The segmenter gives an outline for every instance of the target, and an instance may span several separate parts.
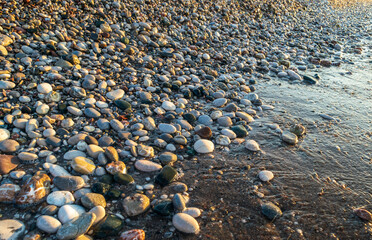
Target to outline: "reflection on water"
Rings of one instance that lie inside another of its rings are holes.
[[[275,110],[263,112],[260,117],[253,125],[251,136],[260,143],[265,153],[264,160],[261,165],[273,171],[279,188],[300,203],[293,209],[301,212],[305,222],[313,218],[322,229],[321,224],[337,227],[341,227],[350,224],[361,227],[360,222],[352,213],[353,208],[362,206],[372,210],[372,142],[372,66],[369,45],[364,43],[365,52],[357,63],[353,65],[347,64],[318,71],[307,71],[306,74],[311,75],[318,73],[321,79],[317,85],[307,85],[297,82],[291,82],[279,79],[263,80],[259,83],[258,94],[266,103],[276,106]],[[307,135],[295,146],[289,146],[282,143],[279,135],[272,130],[266,125],[276,123],[284,130],[288,130],[295,123],[300,123],[307,127]],[[319,114],[326,114],[341,121],[332,121],[322,118]],[[358,236],[348,232],[349,236]],[[360,56],[354,58],[358,60]]]

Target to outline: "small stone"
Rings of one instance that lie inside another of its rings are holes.
[[[169,101],[164,101],[162,104],[162,108],[166,110],[167,111],[172,111],[176,110],[176,106],[171,102]]]
[[[84,213],[85,213],[85,211],[83,207],[79,205],[75,205],[71,204],[69,205],[65,205],[60,208],[58,212],[58,218],[63,224],[69,222],[73,219],[79,216]]]
[[[158,125],[160,131],[164,133],[169,133],[171,134],[176,132],[177,130],[173,125],[169,124],[161,123],[160,125],[159,123],[159,127]]]
[[[152,147],[140,144],[140,145],[137,146],[138,155],[145,157],[154,157],[154,149]]]
[[[198,222],[191,216],[187,214],[183,213],[177,213],[177,214],[173,216],[172,221],[174,227],[178,230],[184,233],[197,234],[198,234],[200,230]]]
[[[126,231],[124,232],[120,235],[119,240],[145,240],[145,232],[141,229],[131,229],[133,230]]]
[[[270,202],[268,203],[264,203],[261,207],[262,212],[268,219],[273,220],[280,217],[282,214],[282,212],[279,207],[274,204]]]
[[[258,175],[258,177],[259,177],[261,181],[266,182],[267,182],[273,179],[274,177],[274,176],[272,172],[267,170],[265,170],[261,171]]]
[[[150,172],[157,171],[161,169],[162,169],[162,167],[161,165],[151,161],[145,160],[137,160],[135,163],[135,165],[136,169],[137,169],[144,172]]]
[[[200,128],[197,132],[196,130],[196,134],[198,134],[201,138],[206,139],[210,139],[212,136],[212,130],[208,127],[207,126],[205,127]]]
[[[177,161],[177,155],[173,153],[169,152],[166,152],[162,153],[159,157],[159,159],[162,164],[162,165],[166,165],[170,164],[171,165],[175,162]]]
[[[172,167],[168,165],[166,165],[157,176],[155,179],[155,183],[156,183],[162,186],[166,186],[167,185],[173,181],[177,175],[177,170]]]
[[[247,136],[248,136],[248,132],[244,126],[241,125],[235,126],[230,129],[235,133],[238,138],[243,138]]]
[[[114,180],[118,183],[120,184],[124,184],[126,185],[134,182],[134,180],[132,176],[128,174],[118,173],[117,172],[114,176]]]
[[[0,238],[6,240],[17,240],[21,238],[21,237],[24,233],[26,229],[25,225],[20,221],[12,219],[7,219],[3,220],[0,220]]]
[[[154,212],[162,216],[167,216],[171,215],[174,211],[173,203],[170,201],[164,200],[166,201],[161,201],[161,202],[156,204],[153,209]]]
[[[97,206],[107,207],[106,206],[106,201],[103,195],[96,193],[88,193],[83,196],[82,195],[81,201],[84,207],[88,208],[89,209],[93,208]]]
[[[71,176],[71,174],[66,170],[62,167],[58,165],[50,163],[44,163],[43,166],[45,169],[49,170],[51,174],[55,177],[60,176]]]
[[[58,239],[63,240],[72,239],[77,237],[87,232],[92,225],[96,218],[94,214],[92,213],[84,213],[79,216],[73,219],[69,222],[63,224],[61,228],[58,231],[56,235]]]
[[[120,161],[115,161],[117,162],[112,162],[107,164],[106,167],[107,172],[113,175],[117,173],[121,173],[125,174],[126,172],[126,166],[124,162]]]
[[[137,193],[132,196],[129,196],[125,198],[123,202],[123,206],[125,211],[128,216],[136,216],[143,213],[143,212],[147,211],[150,205],[150,201],[148,197],[147,196],[142,194]]]
[[[51,216],[46,215],[42,215],[37,219],[36,226],[41,230],[47,233],[51,234],[56,233],[61,226],[62,225],[60,221],[55,218]]]
[[[84,111],[84,115],[90,118],[99,118],[101,115],[101,113],[95,109],[93,108],[86,108]]]
[[[49,205],[45,206],[43,209],[42,207],[41,214],[46,215],[51,215],[49,216],[55,215],[58,211],[58,207],[54,205]]]
[[[74,176],[58,176],[53,179],[53,181],[54,185],[61,190],[71,191],[75,191],[81,188],[85,185],[85,182],[83,178],[82,177]]]
[[[201,140],[196,141],[194,145],[194,148],[196,152],[201,153],[210,153],[214,151],[214,146],[213,142],[203,139],[199,139]]]
[[[189,208],[183,209],[185,210],[181,213],[184,213],[189,215],[195,218],[199,217],[201,214],[201,210],[198,208],[193,207]]]
[[[291,126],[290,132],[294,133],[296,135],[299,137],[303,136],[306,132],[306,128],[302,125],[301,124],[298,124],[294,125],[292,128]]]
[[[185,200],[183,196],[181,194],[177,193],[178,194],[175,194],[172,201],[173,203],[174,208],[179,211],[183,211],[186,207]]]
[[[26,164],[33,163],[34,163],[37,158],[38,160],[38,156],[36,154],[28,152],[22,152],[18,154],[18,158],[24,163]]]
[[[124,111],[130,111],[132,106],[131,105],[130,103],[124,100],[117,100],[114,102],[117,107]]]
[[[52,86],[48,83],[42,83],[38,85],[37,88],[38,92],[40,93],[47,94],[53,91],[53,90]]]
[[[53,205],[58,206],[62,206],[68,204],[72,204],[75,200],[75,199],[71,192],[67,191],[55,191],[48,195],[47,199],[47,203]]]
[[[96,145],[90,144],[86,149],[89,156],[93,158],[98,158],[98,156],[100,153],[104,153],[104,150],[100,147]]]
[[[282,134],[282,140],[287,143],[293,145],[297,144],[298,142],[298,137],[294,134],[290,132],[286,131],[285,130]]]
[[[247,140],[245,143],[245,148],[249,150],[250,151],[251,151],[255,152],[260,151],[260,147],[258,143],[256,141],[252,140]]]

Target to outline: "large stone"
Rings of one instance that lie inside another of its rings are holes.
[[[137,193],[132,196],[129,196],[125,198],[123,202],[123,206],[125,211],[128,216],[136,216],[143,213],[148,210],[149,206],[150,206],[150,202],[149,198],[145,195]]]
[[[20,191],[21,189],[18,185],[14,184],[2,184],[0,187],[0,203],[12,203],[14,200],[16,196]]]
[[[255,152],[260,151],[260,147],[258,143],[256,141],[252,140],[247,140],[245,144],[245,148],[249,150],[250,151],[251,151]]]
[[[20,207],[25,208],[23,207],[28,207],[39,203],[43,201],[48,195],[50,191],[51,180],[48,175],[40,172],[38,172],[32,177],[27,180],[22,187],[20,192],[17,195],[15,199],[16,204]]]
[[[274,177],[273,173],[272,172],[267,170],[265,170],[261,171],[258,175],[259,179],[264,182],[267,182],[273,179]]]
[[[54,185],[61,190],[72,191],[74,191],[84,187],[85,183],[84,179],[82,177],[76,176],[58,176],[53,179],[53,181]]]
[[[293,133],[286,131],[285,130],[282,134],[282,140],[286,143],[291,144],[289,145],[294,145],[298,143],[298,137]]]
[[[0,221],[0,239],[5,240],[19,240],[24,233],[26,229],[25,225],[20,221],[12,219],[6,219]]]
[[[0,142],[0,151],[7,153],[16,152],[20,147],[19,143],[16,141],[11,139],[7,139]]]
[[[106,238],[109,236],[117,236],[124,226],[124,222],[118,217],[112,214],[109,214],[94,227],[94,234],[93,232],[94,237],[101,238]]]
[[[16,156],[8,155],[0,155],[0,174],[7,174],[14,169],[19,165],[19,161],[17,157]]]
[[[8,139],[10,137],[10,133],[7,129],[1,128],[0,129],[0,141],[2,141]]]
[[[64,224],[62,226],[58,231],[56,235],[58,239],[63,240],[73,239],[77,237],[86,233],[92,225],[96,218],[94,214],[92,213],[84,213],[79,216]]]

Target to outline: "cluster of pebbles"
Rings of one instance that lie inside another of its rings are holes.
[[[151,215],[156,214],[168,219],[171,227],[164,237],[171,238],[177,231],[196,235],[201,230],[197,220],[203,211],[189,205],[189,189],[182,181],[181,163],[186,158],[220,149],[227,151],[234,145],[244,145],[247,152],[260,152],[260,145],[249,137],[250,123],[260,116],[256,113],[272,110],[273,106],[265,104],[255,92],[255,83],[261,79],[277,76],[286,80],[315,84],[318,79],[303,74],[308,69],[341,64],[341,51],[358,53],[362,50],[356,46],[344,48],[339,39],[332,37],[336,28],[323,24],[314,11],[305,12],[306,6],[296,1],[221,1],[91,0],[80,1],[24,0],[5,0],[0,5],[0,172],[1,176],[0,195],[2,214],[9,208],[17,219],[0,220],[0,235],[2,239],[15,239],[26,234],[25,239],[40,239],[48,235],[58,239],[85,239],[115,237],[122,239],[145,239],[145,229],[130,229],[127,225],[134,216],[146,216],[143,221],[151,221]],[[283,141],[294,145],[305,133],[305,128],[299,124],[286,132],[273,123],[272,129],[282,134]],[[263,214],[272,220],[281,215],[281,210],[271,202],[262,205]],[[270,171],[261,171],[258,176],[264,183],[275,177]],[[296,14],[308,16],[305,26]],[[318,28],[330,34],[311,33]]]

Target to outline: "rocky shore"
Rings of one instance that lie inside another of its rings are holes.
[[[363,49],[351,41],[359,32],[361,38],[371,33],[370,26],[361,20],[371,16],[369,5],[342,13],[324,1],[313,2],[285,0],[271,1],[216,1],[96,0],[64,1],[42,0],[4,0],[0,5],[0,239],[122,239],[222,239],[212,233],[202,234],[214,207],[194,202],[194,193],[217,195],[212,184],[205,189],[194,189],[195,182],[210,177],[208,173],[217,169],[205,163],[227,166],[216,159],[229,160],[229,152],[238,151],[252,159],[262,157],[263,151],[256,139],[250,137],[250,131],[256,131],[260,126],[252,124],[260,118],[261,113],[272,111],[274,106],[263,101],[256,92],[257,83],[273,78],[288,82],[309,85],[317,84],[321,80],[318,75],[309,75],[308,71],[351,63],[343,58],[343,54],[362,54]],[[221,190],[237,197],[262,198],[255,218],[272,223],[284,214],[278,203],[260,196],[258,188],[268,185],[277,176],[271,171],[262,168],[253,178],[261,184],[253,186],[255,195],[240,195],[227,187]],[[300,122],[284,128],[272,122],[269,127],[286,146],[294,146],[306,136],[306,129]],[[359,208],[354,214],[367,221],[372,221],[372,216],[367,209]],[[216,190],[221,191],[218,180],[226,169],[220,169],[216,178]],[[337,118],[322,113],[324,119],[337,122]],[[255,239],[248,233],[243,233],[238,239]],[[250,171],[247,164],[242,171]]]

